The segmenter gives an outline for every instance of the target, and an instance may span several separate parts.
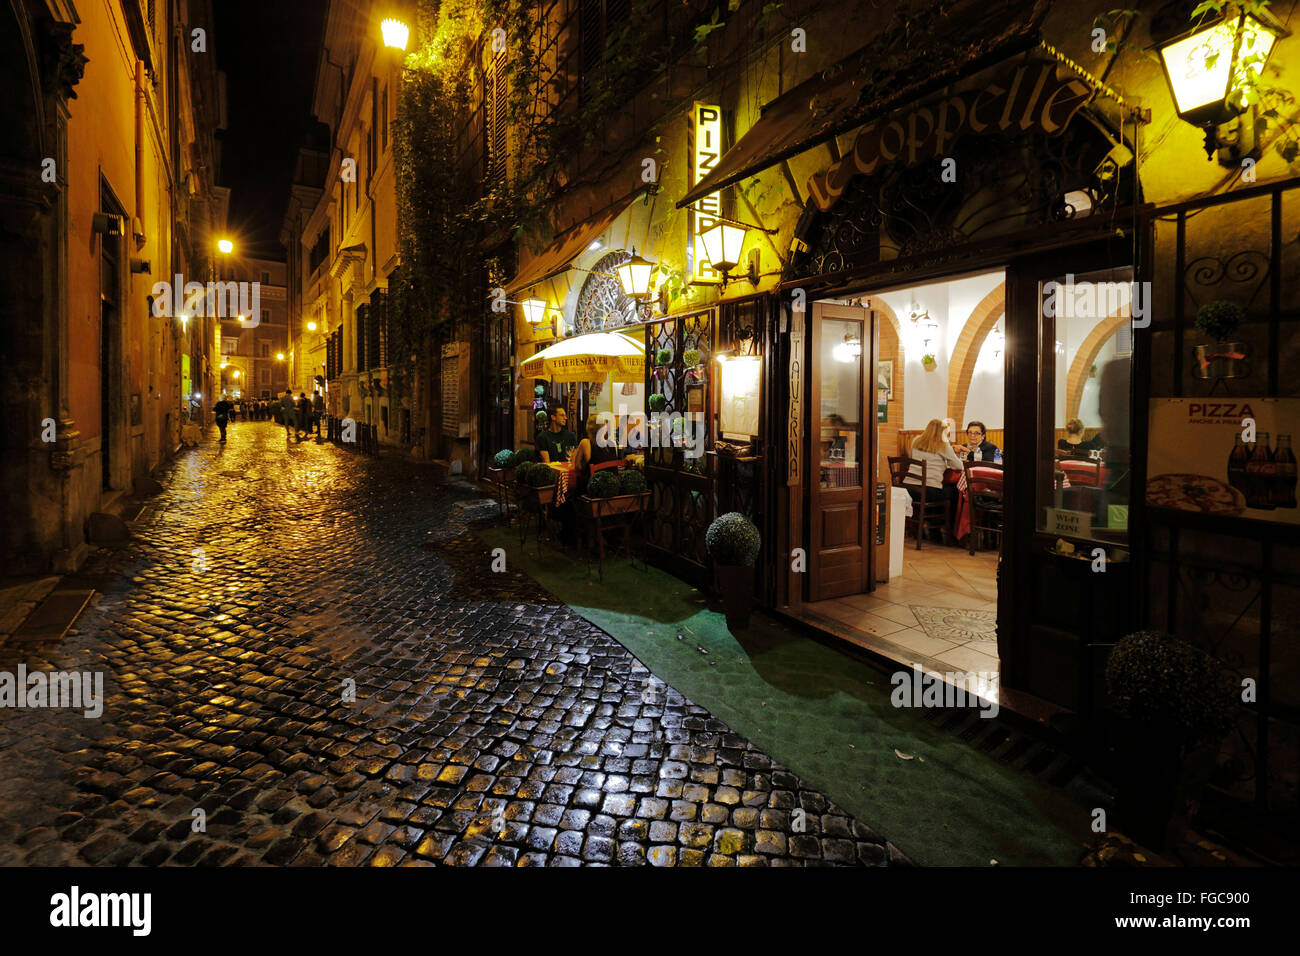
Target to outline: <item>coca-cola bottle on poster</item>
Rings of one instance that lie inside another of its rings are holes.
[[[1297,462],[1291,447],[1291,435],[1278,435],[1277,447],[1273,456],[1274,466],[1276,472],[1272,487],[1272,503],[1279,508],[1297,508],[1296,490],[1297,484]]]
[[[1252,443],[1250,454],[1247,464],[1247,503],[1249,507],[1271,511],[1274,507],[1272,500],[1272,488],[1276,474],[1276,467],[1271,449],[1268,444],[1269,436],[1268,432],[1258,432],[1257,442]]]
[[[1227,464],[1227,480],[1229,485],[1239,491],[1244,495],[1248,495],[1246,469],[1249,453],[1239,433],[1234,436],[1234,444],[1229,456]]]

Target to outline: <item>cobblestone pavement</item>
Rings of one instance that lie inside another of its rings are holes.
[[[367,459],[327,444],[292,444],[274,424],[237,423],[224,448],[211,440],[179,457],[134,526],[135,539],[126,550],[99,553],[87,569],[103,590],[61,643],[0,645],[0,669],[103,670],[106,706],[98,720],[66,709],[0,709],[0,864],[585,865],[885,865],[904,861],[894,848],[671,687],[646,694],[648,672],[626,649],[519,574],[489,574],[490,557],[465,531],[469,486],[436,483],[426,467],[395,458]]]

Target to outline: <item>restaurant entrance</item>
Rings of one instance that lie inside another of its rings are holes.
[[[812,303],[807,350],[808,384],[806,424],[808,491],[804,521],[808,563],[802,614],[850,641],[889,658],[941,670],[997,673],[997,568],[1002,546],[1002,479],[1004,439],[1005,274],[999,269],[826,299]]]

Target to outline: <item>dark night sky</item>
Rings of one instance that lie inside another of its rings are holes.
[[[220,183],[231,188],[229,225],[244,255],[279,259],[285,256],[278,240],[297,153],[311,124],[310,109],[325,6],[324,0],[213,0],[218,66],[227,74],[228,130],[218,134],[223,141]]]

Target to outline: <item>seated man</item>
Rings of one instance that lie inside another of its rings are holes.
[[[966,428],[967,441],[964,445],[956,446],[954,450],[965,460],[969,462],[989,462],[1002,463],[1002,452],[998,447],[986,438],[987,429],[982,421],[971,421]]]
[[[539,459],[544,462],[566,462],[579,441],[572,431],[567,430],[567,412],[563,406],[558,406],[550,410],[548,429],[537,434],[537,448]]]

